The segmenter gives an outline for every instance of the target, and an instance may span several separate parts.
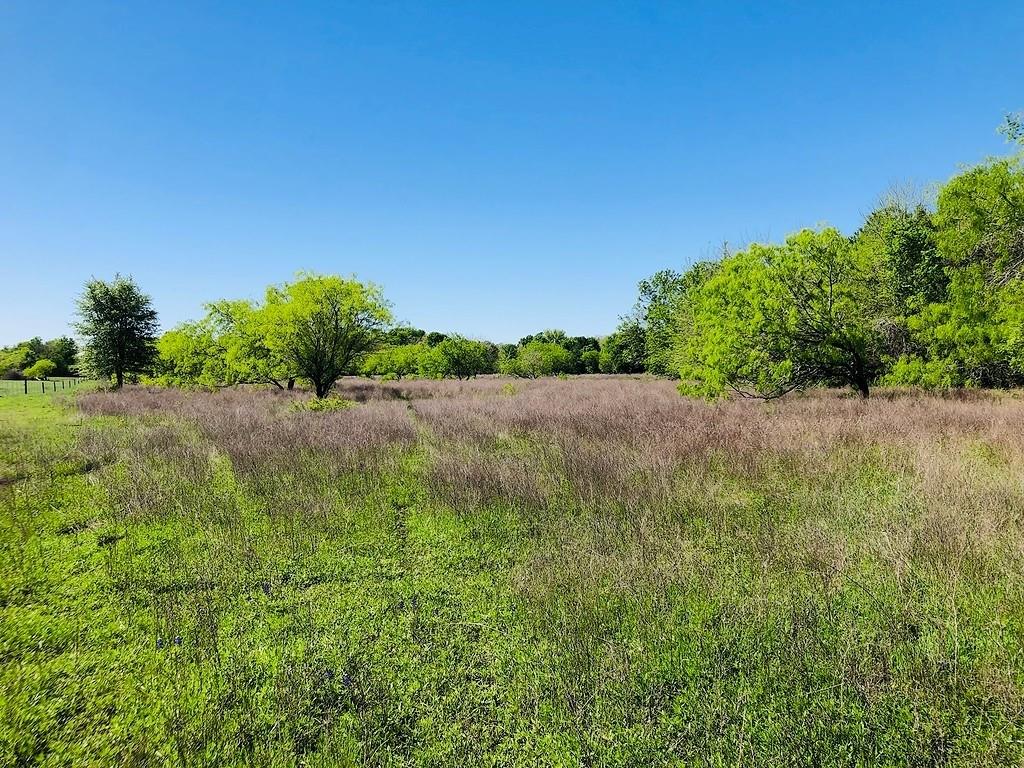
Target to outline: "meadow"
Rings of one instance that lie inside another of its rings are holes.
[[[1024,756],[1024,399],[1000,392],[964,391],[943,396],[881,389],[868,400],[830,389],[774,401],[704,401],[680,397],[672,382],[643,377],[589,376],[561,379],[379,382],[345,378],[317,409],[306,392],[236,387],[213,392],[142,388],[0,398],[0,765],[339,766],[825,766],[1020,765]]]

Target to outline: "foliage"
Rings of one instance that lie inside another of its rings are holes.
[[[261,313],[267,348],[287,363],[296,374],[311,383],[318,398],[323,398],[342,375],[355,373],[363,357],[379,345],[382,332],[391,320],[391,313],[378,287],[335,276],[324,276],[304,273],[294,282],[268,288],[265,303]]]
[[[625,319],[617,329],[604,340],[600,350],[599,367],[602,373],[616,374],[621,373],[640,373],[645,370],[647,350],[645,329],[634,319]]]
[[[148,372],[156,356],[157,314],[152,306],[150,297],[142,292],[131,277],[117,275],[111,283],[96,279],[88,280],[77,304],[79,319],[75,327],[86,341],[81,357],[80,367],[92,378],[114,379],[116,388],[121,388],[126,378]]]
[[[519,349],[516,357],[508,361],[503,373],[526,378],[537,378],[571,372],[575,362],[570,352],[559,344],[554,342],[533,340],[527,343]]]
[[[29,367],[38,359],[29,342],[25,342],[17,345],[0,349],[0,376],[7,379],[17,379],[24,378],[23,370]]]
[[[923,206],[907,207],[897,202],[889,202],[872,212],[854,238],[855,247],[861,252],[859,256],[869,269],[873,269],[876,289],[872,298],[879,316],[902,317],[926,303],[938,301],[944,297],[948,279],[936,240],[936,230],[930,214]]]
[[[1008,141],[1024,146],[1024,113],[1011,113],[1006,115],[1003,123],[1000,127],[999,131],[1005,136]]]
[[[442,378],[453,377],[459,379],[465,379],[496,371],[497,359],[497,348],[485,342],[467,339],[457,335],[448,336],[433,347],[429,347],[419,356],[419,373],[428,378]]]
[[[854,386],[864,397],[880,367],[879,340],[867,311],[872,288],[870,274],[849,241],[832,228],[819,231],[806,230],[788,238],[784,246],[751,246],[747,251],[728,257],[697,291],[693,301],[693,333],[682,337],[678,357],[682,392],[713,397],[729,391],[772,399],[793,390],[819,384],[844,384]]]
[[[957,269],[978,265],[983,267],[986,280],[995,285],[1001,285],[1021,276],[1024,265],[1024,167],[1020,158],[1009,158],[990,161],[969,169],[950,180],[940,191],[935,218],[939,246],[948,265]]]
[[[26,376],[23,372],[39,360],[44,358],[52,361],[57,366],[51,375],[70,376],[77,371],[78,346],[74,339],[67,337],[56,338],[45,342],[37,336],[26,341],[8,347],[0,348],[0,378],[22,378]]]
[[[997,288],[987,281],[985,268],[981,263],[954,272],[946,301],[928,304],[907,320],[918,353],[902,355],[884,380],[891,384],[924,386],[928,388],[973,387],[1006,387],[1024,383],[1024,344],[1024,280],[1017,279]]]
[[[28,368],[23,371],[24,377],[35,379],[46,379],[57,371],[58,367],[54,361],[45,358],[41,358]]]
[[[431,349],[424,343],[411,343],[380,348],[367,355],[362,366],[362,374],[369,376],[383,376],[393,380],[419,374],[421,358]]]
[[[320,412],[334,412],[347,410],[358,405],[355,401],[341,397],[327,396],[327,397],[297,400],[292,404],[292,410],[297,411]]]

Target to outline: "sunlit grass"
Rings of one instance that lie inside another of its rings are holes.
[[[308,394],[254,390],[211,393],[132,389],[80,398],[81,415],[44,398],[0,403],[3,484],[2,763],[229,765],[969,765],[1018,764],[1022,758],[1024,503],[1024,402],[997,394],[945,399],[893,392],[867,402],[826,392],[768,405],[746,402],[713,405],[679,398],[669,382],[598,377],[561,381],[343,382],[335,396],[356,406],[314,413],[294,406]]]

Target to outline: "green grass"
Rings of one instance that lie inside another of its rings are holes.
[[[31,380],[27,382],[18,380],[6,380],[0,379],[0,397],[19,395],[24,396],[27,384],[27,394],[49,394],[66,392],[82,385],[82,380],[71,377],[50,377],[44,382],[36,380]]]
[[[193,421],[178,405],[140,417],[82,416],[62,397],[0,398],[0,765],[217,765],[248,766],[383,765],[1019,765],[1024,727],[1019,455],[987,437],[929,447],[925,466],[906,445],[839,443],[812,455],[763,452],[755,471],[716,447],[702,470],[675,467],[667,501],[634,504],[622,489],[587,497],[541,433],[496,431],[491,442],[438,438],[431,413],[401,399],[385,406],[414,423],[416,437],[375,455],[299,448],[240,470],[241,452],[207,417]],[[506,475],[467,480],[446,476],[444,456],[499,472],[522,463],[545,501],[523,501]],[[267,430],[287,419],[333,419],[346,430],[367,404],[313,414],[283,406],[268,417]],[[941,505],[965,515],[993,513],[993,531],[944,521]],[[514,408],[521,394],[497,386],[477,407]],[[930,472],[951,485],[929,489]]]

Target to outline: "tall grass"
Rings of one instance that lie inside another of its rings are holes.
[[[356,408],[316,413],[292,407],[306,394],[252,390],[211,393],[140,389],[84,395],[77,405],[89,418],[76,444],[95,502],[40,530],[42,539],[70,525],[93,549],[81,572],[124,630],[118,671],[102,670],[103,647],[77,645],[99,665],[87,673],[97,694],[57,699],[62,713],[42,738],[9,754],[83,764],[82,721],[101,725],[99,743],[130,751],[136,762],[224,765],[993,765],[1024,761],[1024,534],[1024,401],[995,393],[946,398],[888,391],[867,402],[826,391],[775,403],[708,403],[680,398],[668,382],[616,377],[511,382],[497,378],[460,382],[341,382],[336,395],[359,402]],[[59,684],[43,670],[11,696],[21,707]],[[7,643],[4,662],[24,662],[26,650]],[[8,558],[31,546],[11,535]],[[8,594],[28,581],[11,576]]]

